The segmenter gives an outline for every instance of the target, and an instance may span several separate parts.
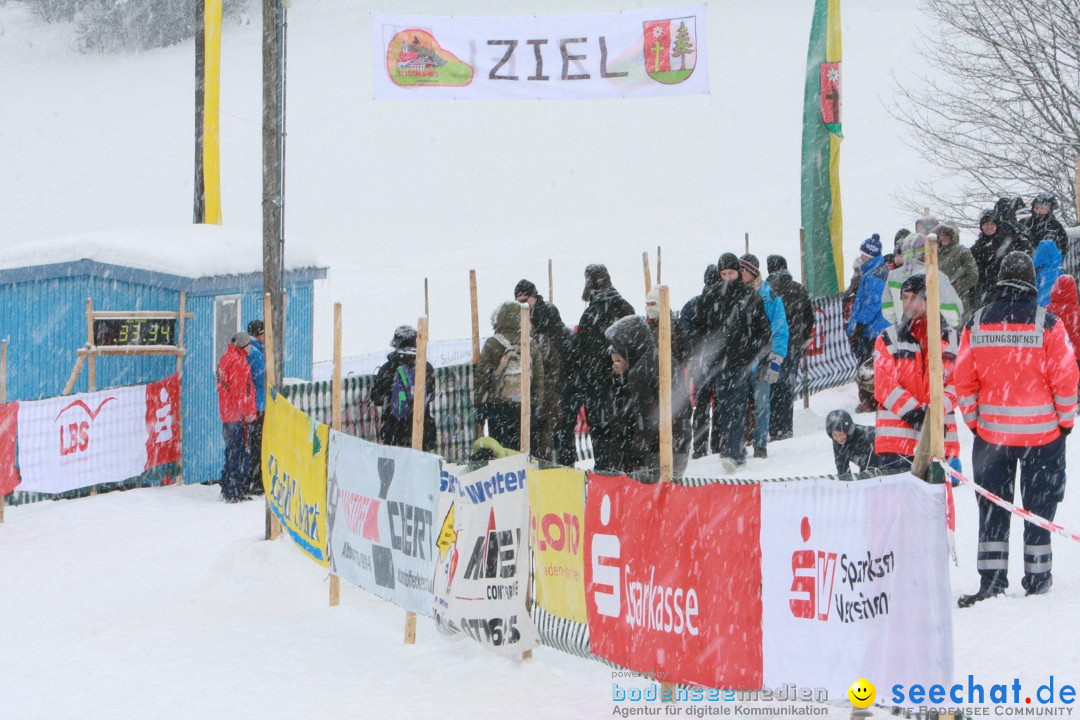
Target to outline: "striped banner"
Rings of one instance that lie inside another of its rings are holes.
[[[807,354],[809,377],[801,373],[796,387],[798,393],[802,393],[808,384],[810,394],[847,383],[854,379],[858,365],[849,345],[843,314],[843,303],[841,293],[813,299],[815,322],[814,332]]]

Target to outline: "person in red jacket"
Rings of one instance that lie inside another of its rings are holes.
[[[1075,279],[1070,275],[1063,275],[1056,280],[1051,292],[1051,299],[1047,309],[1063,322],[1068,336],[1073,346],[1078,365],[1080,365],[1080,303]]]
[[[233,504],[249,497],[244,495],[242,488],[247,475],[249,459],[245,441],[245,424],[254,422],[257,416],[257,408],[253,381],[247,358],[251,344],[251,338],[247,333],[241,332],[235,335],[219,361],[216,374],[219,409],[225,441],[225,458],[221,481],[223,499]]]
[[[975,483],[1007,501],[1013,501],[1017,463],[1020,467],[1020,487],[1025,510],[1052,521],[1065,490],[1065,438],[1073,428],[1080,374],[1063,322],[1037,304],[1034,264],[1028,254],[1014,250],[1003,258],[992,302],[976,311],[963,330],[956,371],[956,384],[964,420],[975,435],[972,454]],[[1010,512],[978,496],[980,518],[977,568],[981,578],[978,592],[959,597],[960,608],[1003,593],[1008,586]],[[1027,595],[1047,593],[1052,583],[1050,532],[1031,523],[1024,523],[1024,577],[1022,583]]]
[[[881,469],[888,472],[902,472],[910,469],[930,402],[930,388],[928,366],[927,310],[925,276],[918,273],[905,280],[901,288],[903,314],[899,324],[886,327],[877,338],[874,353],[874,394],[879,406],[876,422],[875,451],[879,457]],[[957,345],[955,333],[942,318],[940,339],[944,378],[945,442],[946,458],[959,457],[959,444],[955,417],[956,395],[952,380]]]

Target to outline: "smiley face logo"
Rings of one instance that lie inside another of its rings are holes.
[[[847,694],[850,701],[856,708],[864,709],[871,705],[876,697],[876,690],[873,684],[864,679],[859,679],[850,686]]]

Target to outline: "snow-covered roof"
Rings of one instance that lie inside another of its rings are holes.
[[[194,278],[262,272],[262,239],[260,233],[223,226],[192,224],[129,230],[96,232],[27,241],[0,248],[0,270],[29,267],[84,260]],[[314,251],[285,242],[285,269],[294,269],[319,266]]]

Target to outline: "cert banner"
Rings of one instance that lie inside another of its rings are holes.
[[[553,615],[582,624],[587,623],[584,580],[584,543],[585,471],[563,468],[539,470],[529,468],[528,473],[530,508],[530,532],[535,559],[535,592],[537,605]]]
[[[954,605],[949,576],[944,485],[929,485],[908,473],[859,481],[811,480],[764,484],[761,490],[761,539],[764,669],[764,687],[777,687],[785,683],[825,688],[831,696],[843,696],[852,676],[870,678],[880,688],[897,684],[948,685],[953,675],[952,620]]]
[[[262,457],[262,477],[269,505],[287,533],[306,555],[324,567],[328,565],[326,520],[328,427],[308,416],[275,391],[268,399],[264,422]]]
[[[423,98],[486,99],[589,99],[698,94],[709,93],[706,8],[704,4],[615,13],[568,16],[442,17],[372,14],[374,93],[377,99]]]
[[[434,581],[436,622],[441,631],[449,635],[465,634],[500,654],[516,656],[537,645],[538,636],[525,603],[529,573],[529,518],[526,455],[516,455],[490,462],[481,469],[460,474],[461,467],[444,466],[440,487],[439,529],[436,543],[438,551]]]
[[[409,611],[433,617],[432,583],[435,569],[435,519],[438,509],[438,491],[440,480],[440,460],[438,456],[409,449],[376,444],[331,429],[329,439],[329,486],[327,518],[330,542],[330,566],[333,572],[360,587]]]
[[[21,480],[18,490],[26,492],[58,493],[105,483],[117,483],[140,475],[150,468],[179,460],[180,454],[179,421],[177,415],[180,386],[178,375],[173,375],[159,382],[14,404],[5,407],[17,408],[16,426],[18,467]],[[10,409],[0,421],[11,427]],[[0,446],[0,460],[10,451]]]

